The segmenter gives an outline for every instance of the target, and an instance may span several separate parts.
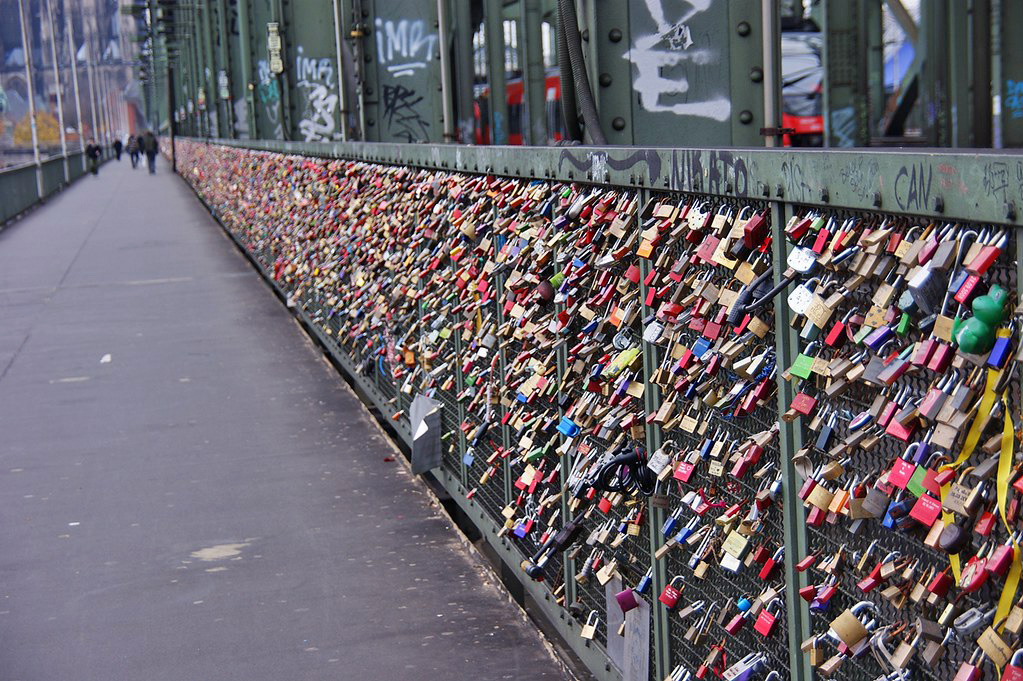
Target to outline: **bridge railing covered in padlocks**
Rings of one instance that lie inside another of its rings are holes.
[[[793,678],[958,678],[976,671],[993,679],[1008,662],[1023,624],[1019,598],[1018,493],[1017,240],[1012,226],[1023,189],[994,181],[1023,171],[1012,157],[783,151],[482,149],[391,145],[213,144],[190,140],[177,143],[178,169],[305,323],[408,442],[408,407],[417,393],[441,402],[443,460],[435,474],[594,674],[601,678]]]

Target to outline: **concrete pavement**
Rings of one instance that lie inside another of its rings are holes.
[[[163,158],[155,177],[123,160],[105,165],[0,234],[0,681],[381,679],[568,679],[531,625],[464,545],[417,481],[413,481],[358,401]]]

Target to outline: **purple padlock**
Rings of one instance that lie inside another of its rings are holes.
[[[639,606],[639,598],[636,593],[632,588],[627,588],[616,594],[616,599],[623,613],[625,613]]]

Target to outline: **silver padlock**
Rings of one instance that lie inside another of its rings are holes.
[[[791,251],[787,257],[786,263],[788,267],[794,269],[798,274],[805,275],[811,273],[818,264],[817,255],[812,249],[804,247],[796,247]]]
[[[619,350],[625,350],[638,345],[630,329],[626,327],[624,328],[615,335],[612,341],[612,345]]]
[[[997,606],[985,612],[976,607],[972,607],[956,617],[953,623],[953,629],[961,636],[965,637],[989,623],[993,621]]]
[[[814,297],[814,293],[820,280],[816,277],[810,279],[794,288],[789,294],[787,298],[787,302],[791,310],[798,315],[804,315],[813,301]]]
[[[723,672],[722,677],[725,681],[745,681],[751,677],[766,659],[766,655],[761,652],[752,652],[734,663]]]
[[[916,270],[910,278],[907,284],[907,290],[917,309],[924,315],[935,314],[944,298],[945,290],[945,281],[939,273],[930,267],[923,267]],[[899,304],[904,311],[910,311],[908,302],[901,296]]]
[[[664,330],[664,326],[661,322],[654,320],[645,327],[642,339],[648,343],[655,344],[660,340]]]

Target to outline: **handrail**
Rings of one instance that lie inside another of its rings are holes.
[[[1023,221],[1023,150],[893,149],[696,148],[471,146],[358,142],[316,143],[287,141],[178,138],[242,148],[456,171],[526,178],[607,183],[625,187],[718,194],[723,196],[825,206],[831,209],[863,210],[941,219],[1021,225]]]

